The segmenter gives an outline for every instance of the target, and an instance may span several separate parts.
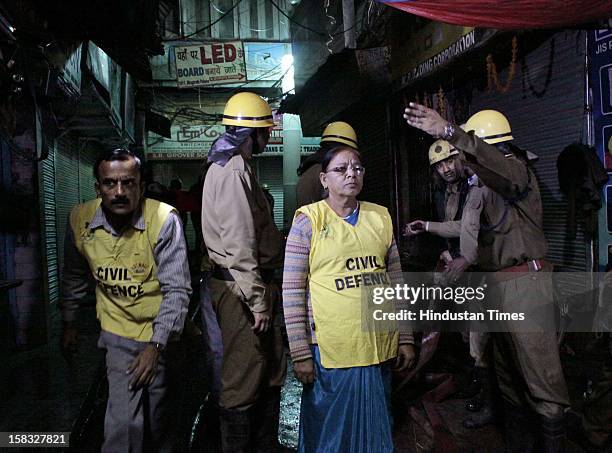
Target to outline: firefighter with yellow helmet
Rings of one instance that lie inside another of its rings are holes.
[[[436,212],[440,222],[459,221],[461,217],[468,191],[468,186],[459,151],[446,140],[437,140],[429,147],[428,156],[434,182],[434,186],[437,190],[434,195]],[[458,237],[447,240],[445,249],[441,255],[441,260],[447,260],[460,254]],[[407,237],[427,230],[431,222],[427,222],[420,220],[415,220],[407,225],[405,231]]]
[[[536,438],[541,451],[554,452],[563,451],[565,440],[564,411],[569,405],[568,391],[562,371],[554,326],[545,325],[536,333],[524,329],[531,321],[541,323],[554,319],[551,266],[546,260],[547,242],[543,232],[543,207],[538,181],[528,161],[536,155],[525,152],[511,143],[513,136],[509,121],[502,113],[494,110],[483,110],[469,118],[464,131],[445,120],[434,110],[412,102],[403,115],[409,125],[446,140],[464,153],[467,164],[490,190],[491,196],[485,199],[483,209],[487,224],[482,226],[478,241],[478,266],[488,273],[487,303],[493,302],[505,312],[524,312],[527,324],[521,325],[521,321],[504,323],[504,332],[492,333],[495,367],[499,386],[505,403],[507,428],[521,429],[521,435],[508,438],[513,447],[530,448],[530,430]],[[539,423],[534,426],[528,411],[536,414]]]
[[[213,144],[208,155],[209,167],[203,187],[202,202],[202,226],[203,238],[214,266],[210,280],[210,304],[215,313],[218,326],[213,325],[211,331],[217,330],[221,337],[212,340],[219,347],[215,352],[217,358],[213,391],[219,406],[222,443],[222,451],[275,451],[279,448],[277,439],[280,389],[284,382],[286,363],[283,351],[280,329],[273,323],[275,299],[279,293],[272,280],[276,269],[283,266],[283,239],[274,222],[267,199],[253,171],[252,156],[263,152],[268,142],[271,128],[274,124],[271,108],[265,100],[255,93],[243,92],[231,97],[225,106],[222,123],[227,129]]]
[[[409,237],[425,232],[444,238],[446,242],[446,249],[441,253],[438,268],[445,271],[437,274],[436,282],[443,285],[455,284],[467,269],[474,270],[478,260],[478,240],[480,225],[481,200],[486,189],[470,169],[462,161],[460,152],[447,141],[439,139],[430,146],[428,156],[434,180],[447,184],[443,203],[439,192],[435,196],[439,221],[414,220],[406,226],[405,233]],[[493,411],[491,403],[492,381],[487,361],[485,356],[486,336],[479,332],[470,332],[470,354],[474,359],[474,367],[469,384],[459,392],[459,397],[470,398],[465,407],[472,412],[478,412],[464,420],[464,427],[469,428],[477,428],[493,422]]]
[[[440,259],[444,264],[444,273],[438,275],[437,282],[445,284],[457,284],[464,271],[477,270],[478,254],[478,238],[480,233],[483,202],[489,195],[490,191],[478,178],[471,168],[462,161],[460,152],[446,141],[441,139],[434,142],[429,149],[429,161],[439,173],[441,178],[444,174],[445,160],[455,157],[459,162],[457,164],[466,183],[467,194],[460,202],[460,210],[455,218],[444,217],[442,222],[416,220],[407,225],[406,230],[407,237],[427,231],[447,240],[451,251],[444,251]],[[469,331],[470,356],[474,359],[474,366],[469,384],[459,392],[458,396],[471,399],[466,402],[466,409],[474,413],[463,421],[464,427],[471,429],[478,428],[494,421],[493,399],[494,381],[487,352],[488,332]],[[459,127],[465,130],[465,124]]]
[[[330,148],[336,145],[341,144],[347,145],[356,150],[358,150],[357,136],[352,126],[345,122],[341,121],[337,121],[329,124],[325,128],[321,137],[320,149],[315,153],[305,159],[297,170],[299,177],[296,189],[297,193],[297,202],[298,208],[302,206],[322,200],[324,195],[324,191],[320,181],[321,165],[323,157]]]

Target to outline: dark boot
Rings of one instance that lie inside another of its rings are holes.
[[[494,422],[495,420],[495,412],[493,400],[493,394],[494,380],[493,371],[486,368],[477,367],[481,383],[481,390],[475,398],[466,403],[466,409],[475,413],[464,420],[463,426],[468,429],[475,429]]]
[[[472,398],[477,395],[480,391],[482,386],[482,381],[486,375],[488,369],[484,368],[475,366],[472,371],[471,379],[467,385],[454,395],[455,398]]]
[[[194,432],[192,429],[192,446],[194,442],[200,445],[199,450],[197,447],[194,451],[203,451],[209,453],[221,453],[220,417],[218,405],[212,401],[209,394],[200,409],[197,415],[193,427],[198,427]]]
[[[526,453],[535,452],[535,445],[537,425],[537,421],[531,412],[522,408],[508,404],[504,405],[504,431],[505,451],[515,453]]]
[[[560,453],[565,452],[566,446],[566,435],[565,416],[556,417],[554,418],[539,416],[540,433],[540,437],[539,441],[540,445],[539,451],[543,453]]]
[[[280,445],[278,439],[280,404],[280,387],[272,387],[263,392],[258,402],[251,410],[251,416],[252,424],[251,424],[253,443],[253,452],[258,453],[276,453],[280,451]]]
[[[598,445],[592,442],[592,441],[584,426],[582,417],[578,414],[570,410],[566,415],[567,438],[578,445],[587,453],[600,453],[606,451],[612,451],[612,442],[608,442],[608,445]]]
[[[250,424],[249,411],[229,410],[221,408],[219,413],[220,417],[221,443],[223,453],[250,453]]]

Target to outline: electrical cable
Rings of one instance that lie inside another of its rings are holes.
[[[311,28],[295,20],[284,12],[276,3],[274,0],[269,0],[272,5],[285,17],[291,22],[297,26],[312,32],[322,37],[336,36],[344,34],[346,32],[351,30],[356,27],[356,22],[350,27],[342,31],[330,34],[320,31]]]
[[[234,10],[243,0],[237,0],[230,9],[229,9],[222,15],[214,21],[206,26],[196,30],[194,32],[187,35],[177,37],[177,38],[167,39],[161,40],[164,42],[180,40],[187,39],[196,35],[206,30],[212,28],[216,24],[222,20]]]

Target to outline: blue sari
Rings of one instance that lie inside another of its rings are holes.
[[[392,362],[388,361],[382,364],[359,367],[327,369],[322,366],[318,346],[312,345],[315,378],[314,383],[303,387],[300,415],[298,453],[382,453],[393,452],[392,429],[392,419],[390,411],[391,375]],[[353,213],[344,219],[352,225],[356,224],[359,212],[357,208]]]
[[[298,453],[380,453],[393,452],[392,429],[392,420],[390,411],[391,373],[391,363],[387,362],[383,364],[349,368],[327,369],[321,366],[319,348],[313,344],[312,348],[315,373],[314,384],[304,385],[301,404]]]

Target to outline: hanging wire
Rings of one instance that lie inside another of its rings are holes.
[[[329,26],[327,27],[329,31],[328,40],[326,41],[326,45],[329,53],[332,54],[333,52],[331,46],[335,37],[330,33],[333,29],[337,22],[335,17],[329,14],[330,0],[325,0],[324,7],[325,15],[329,20]]]
[[[291,17],[273,0],[268,0],[278,12],[296,26],[302,28],[322,37],[331,38],[341,35],[355,28],[357,23],[348,28],[338,32],[330,33],[314,29],[297,21]],[[211,28],[222,20],[236,8],[243,0],[237,0],[234,5],[214,21],[205,26],[202,27],[187,35],[180,35],[174,31],[173,32],[179,36],[171,38],[164,39],[161,41],[166,42],[187,39],[199,34]],[[253,29],[249,27],[250,30],[257,32],[262,32],[267,31],[271,28],[261,29]],[[197,23],[202,21],[188,21],[184,23]],[[243,25],[240,22],[239,26],[243,29]],[[335,26],[335,18],[332,16],[327,16],[333,18]],[[214,7],[217,11],[221,12],[218,8]]]
[[[159,97],[161,105],[154,106],[152,110],[169,117],[171,122],[181,118],[187,120],[202,120],[219,121],[221,114],[206,112],[200,109],[192,107],[181,107],[177,108],[177,103],[170,97],[160,92],[158,94],[153,88],[153,98]],[[226,89],[214,89],[214,93],[232,93],[241,89],[250,83],[261,80],[270,73],[278,70],[281,65],[279,64],[264,73],[256,79],[251,80],[242,84],[237,87]],[[292,65],[276,80],[273,82],[272,87],[277,87],[292,66]],[[206,89],[198,86],[193,88],[199,92]],[[282,95],[272,99],[276,99],[287,93],[283,93]]]
[[[196,35],[206,30],[211,28],[222,20],[234,10],[243,0],[237,0],[230,9],[229,9],[217,19],[206,26],[196,30],[194,32],[187,35],[181,36],[175,37],[177,38],[166,39],[162,40],[165,42],[170,41],[174,41],[183,39],[187,39]]]
[[[283,11],[274,0],[268,0],[273,6],[277,10],[292,23],[299,27],[307,30],[313,33],[322,37],[335,36],[341,35],[350,30],[356,27],[356,24],[347,29],[334,33],[330,34],[319,30],[316,30],[301,23],[295,20]]]

